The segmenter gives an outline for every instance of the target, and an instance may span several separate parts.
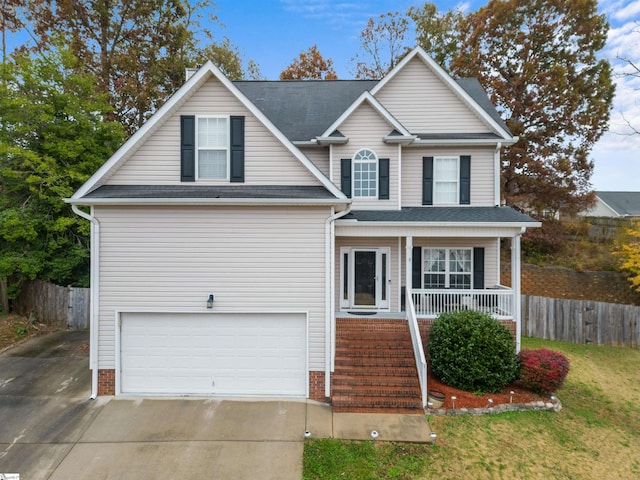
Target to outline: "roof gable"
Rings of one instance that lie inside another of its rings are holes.
[[[489,100],[479,83],[474,79],[453,80],[422,48],[418,47],[413,50],[386,76],[372,88],[371,93],[414,134],[443,133],[493,133],[505,141],[512,141],[513,137]],[[434,112],[438,106],[443,110],[436,118],[425,116],[423,112]],[[432,121],[428,126],[422,121],[430,117]],[[442,122],[445,117],[449,122]]]
[[[193,74],[189,79],[134,135],[130,137],[94,175],[73,195],[72,199],[77,200],[101,185],[146,141],[150,138],[165,121],[169,118],[196,92],[212,77],[219,81],[269,132],[278,141],[334,196],[341,199],[345,198],[341,191],[295,146],[291,142],[229,79],[210,61]]]
[[[372,94],[368,92],[364,92],[323,132],[322,137],[327,137],[333,134],[360,106],[366,103],[383,119],[384,119],[390,128],[390,132],[395,131],[397,136],[397,134],[404,136],[411,136],[410,132],[396,119],[381,105]]]

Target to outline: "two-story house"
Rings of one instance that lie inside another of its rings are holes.
[[[519,345],[519,238],[526,228],[540,225],[529,217],[500,204],[500,148],[516,142],[475,79],[451,79],[422,49],[416,48],[381,81],[230,81],[211,62],[198,69],[161,109],[103,165],[69,201],[76,212],[92,222],[92,305],[90,366],[93,371],[93,395],[196,395],[293,397],[336,400],[336,338],[369,330],[379,343],[395,344],[399,337],[385,333],[390,324],[411,339],[414,351],[410,355],[418,407],[424,406],[426,388],[425,337],[430,323],[440,312],[468,307],[488,312],[510,327]],[[500,240],[511,239],[512,289],[500,286]],[[341,324],[353,327],[341,333]],[[89,214],[77,206],[90,206]]]

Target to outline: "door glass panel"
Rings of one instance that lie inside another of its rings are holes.
[[[354,256],[355,296],[355,304],[363,306],[376,306],[376,251],[356,251]]]
[[[381,258],[381,283],[380,287],[381,291],[381,300],[386,302],[387,298],[387,254],[382,253]]]

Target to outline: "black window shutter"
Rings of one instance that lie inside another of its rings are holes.
[[[341,159],[341,189],[347,198],[351,198],[352,194],[351,189],[352,182],[351,177],[351,159]]]
[[[195,181],[195,116],[181,116],[180,119],[181,145],[181,181],[186,182],[191,182]]]
[[[241,183],[245,181],[244,155],[245,151],[244,126],[245,116],[230,116],[230,182],[236,182]]]
[[[473,289],[484,289],[484,247],[477,247],[473,249]]]
[[[459,203],[462,205],[470,205],[470,166],[471,156],[460,156],[460,194]]]
[[[380,158],[378,163],[379,173],[379,191],[378,198],[381,200],[389,200],[389,168],[390,160],[387,158]]]
[[[433,157],[423,157],[423,176],[422,180],[423,186],[423,190],[422,205],[433,205]]]
[[[412,252],[412,288],[417,289],[422,289],[422,247],[414,246]]]

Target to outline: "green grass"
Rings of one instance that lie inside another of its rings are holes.
[[[561,412],[513,412],[491,416],[429,417],[430,426],[438,435],[437,445],[432,446],[369,442],[351,442],[332,440],[315,440],[306,442],[304,460],[304,479],[467,479],[558,479],[585,480],[595,478],[640,479],[640,350],[609,347],[588,346],[526,338],[522,340],[524,348],[547,348],[565,353],[571,363],[571,370],[563,388],[557,393],[564,406]]]

